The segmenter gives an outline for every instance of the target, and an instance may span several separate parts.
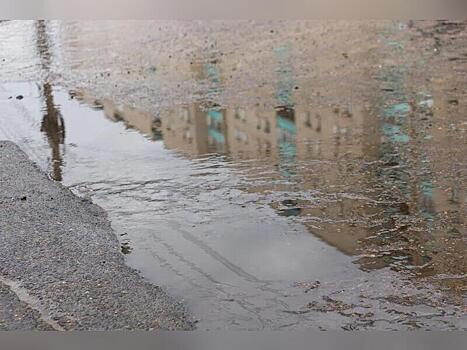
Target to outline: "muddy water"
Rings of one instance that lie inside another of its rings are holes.
[[[202,329],[280,329],[284,328],[355,329],[465,329],[465,267],[466,99],[467,40],[464,23],[322,22],[288,22],[266,23],[240,22],[69,22],[0,22],[2,60],[0,95],[0,137],[17,142],[51,177],[106,208],[129,264],[174,295],[184,299]]]

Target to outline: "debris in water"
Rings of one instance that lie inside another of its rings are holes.
[[[318,288],[321,284],[320,281],[315,281],[313,282],[295,282],[293,285],[294,287],[303,288],[306,290],[303,292],[307,293],[311,290]]]
[[[131,253],[132,249],[129,244],[128,242],[123,242],[121,245],[121,252],[126,255]]]

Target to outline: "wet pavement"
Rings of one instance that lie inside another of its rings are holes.
[[[129,265],[185,302],[202,329],[466,329],[465,301],[466,281],[466,199],[467,23],[444,22],[88,22],[0,22],[1,75],[0,90],[0,138],[15,141],[49,176],[106,209]]]

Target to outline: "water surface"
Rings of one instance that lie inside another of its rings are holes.
[[[0,88],[0,137],[17,142],[54,180],[62,182],[80,196],[89,197],[107,211],[129,265],[186,303],[202,329],[270,329],[293,328],[346,329],[465,329],[465,251],[466,109],[465,72],[467,56],[464,23],[428,22],[286,22],[230,22],[6,22],[0,24],[1,45],[5,57]]]

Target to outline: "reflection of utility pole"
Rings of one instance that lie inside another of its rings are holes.
[[[64,144],[65,134],[65,130],[64,121],[59,108],[54,104],[53,88],[51,84],[45,81],[42,86],[42,95],[45,105],[43,117],[40,130],[46,135],[52,151],[52,173],[51,175],[54,180],[61,181],[62,179],[62,171],[61,167],[63,163],[62,157],[59,146]],[[42,73],[47,74],[50,70],[50,65],[51,57],[49,49],[49,42],[47,32],[47,26],[44,20],[40,20],[36,22],[36,48],[41,63]]]

